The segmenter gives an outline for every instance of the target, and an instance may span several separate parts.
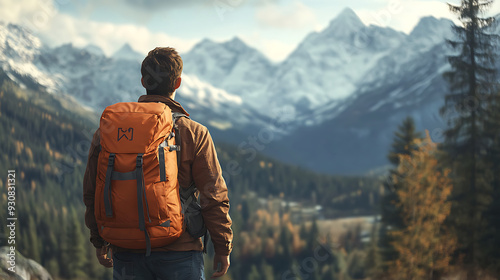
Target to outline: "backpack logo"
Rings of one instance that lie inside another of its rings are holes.
[[[125,138],[130,141],[134,140],[133,139],[133,128],[129,128],[124,130],[125,129],[119,128],[118,129],[118,136],[117,141],[119,141],[123,138]]]

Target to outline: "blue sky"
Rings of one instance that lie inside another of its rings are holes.
[[[80,47],[90,44],[98,45],[109,55],[121,47],[124,43],[128,43],[139,52],[144,53],[156,46],[174,46],[182,53],[187,51],[195,44],[205,37],[216,41],[225,41],[237,36],[253,47],[257,48],[274,61],[281,61],[292,51],[308,33],[322,30],[340,12],[347,7],[352,8],[365,23],[391,27],[407,33],[411,31],[421,17],[426,16],[453,18],[447,8],[446,1],[438,0],[310,0],[180,0],[1,0],[0,5],[0,18],[4,21],[22,24],[29,27],[49,45],[54,46],[70,42]],[[489,15],[500,14],[500,1],[496,0]],[[457,4],[458,0],[448,1]]]

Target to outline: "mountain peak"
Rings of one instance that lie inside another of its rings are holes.
[[[105,55],[103,51],[99,46],[93,44],[89,44],[82,48],[82,49],[92,54],[100,56],[104,56]]]
[[[223,43],[224,47],[232,51],[238,51],[238,52],[250,50],[251,48],[243,41],[238,37],[236,35],[234,38],[227,42]]]
[[[144,56],[140,53],[136,51],[127,43],[125,43],[121,48],[112,55],[113,58],[117,59],[132,60],[136,61],[136,60],[140,61],[143,57]]]
[[[359,18],[353,9],[346,7],[338,14],[336,18],[355,18],[359,19]]]
[[[410,34],[410,38],[415,41],[419,41],[422,43],[426,43],[430,45],[436,44],[443,41],[448,38],[452,36],[452,31],[451,27],[454,23],[452,21],[444,18],[438,19],[432,16],[428,16],[420,19],[420,20]]]
[[[330,23],[326,30],[328,30],[329,33],[332,32],[335,34],[342,35],[348,34],[354,31],[357,31],[365,26],[361,20],[355,12],[350,8],[346,8],[340,12]]]
[[[330,22],[330,26],[333,23],[352,24],[357,26],[358,27],[363,27],[364,25],[363,23],[356,13],[350,8],[345,8]]]
[[[187,53],[195,52],[198,50],[205,49],[209,49],[213,48],[216,44],[214,41],[208,38],[203,38],[203,39],[194,45]]]
[[[227,41],[227,44],[238,46],[246,46],[246,44],[237,36],[233,37],[230,41]]]

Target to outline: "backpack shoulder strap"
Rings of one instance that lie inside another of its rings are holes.
[[[182,117],[186,117],[186,118],[190,119],[186,114],[178,112],[172,112],[172,119],[175,126],[176,121],[180,118]]]
[[[190,118],[186,115],[182,113],[178,112],[172,112],[172,116],[174,133],[175,141],[177,148],[177,162],[178,168],[180,165],[180,157],[181,141],[181,137],[177,123],[176,123],[179,118],[184,117],[189,119]]]

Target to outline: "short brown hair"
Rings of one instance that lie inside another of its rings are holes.
[[[180,56],[174,48],[166,47],[157,47],[149,52],[145,59],[142,61],[141,72],[144,86],[146,89],[148,95],[162,95],[170,97],[175,90],[175,82],[181,75],[183,67],[183,62]]]

